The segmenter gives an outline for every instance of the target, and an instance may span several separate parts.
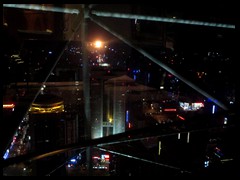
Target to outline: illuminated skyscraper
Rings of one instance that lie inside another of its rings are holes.
[[[142,99],[151,99],[151,95],[153,95],[153,92],[157,93],[157,91],[153,88],[138,84],[133,79],[126,75],[121,75],[123,76],[112,77],[100,83],[96,83],[93,89],[92,104],[92,137],[97,138],[106,136],[114,134],[122,133],[131,128],[138,128],[139,125],[138,120],[140,119],[131,119],[131,113],[135,113],[142,114],[141,108],[136,108],[131,104],[137,101],[142,101]],[[136,110],[137,109],[140,111],[136,112]],[[151,93],[147,92],[151,91]]]

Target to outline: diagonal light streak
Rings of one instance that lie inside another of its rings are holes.
[[[226,28],[235,29],[235,25],[231,24],[218,23],[210,22],[199,21],[182,19],[171,18],[154,16],[149,16],[136,14],[118,13],[100,11],[92,10],[91,13],[98,16],[107,17],[119,18],[128,19],[134,19],[152,21],[164,22],[171,23],[186,24],[193,25],[206,26],[213,27]],[[47,11],[52,12],[56,12],[74,14],[78,14],[81,12],[77,9],[73,9],[56,7],[52,7],[40,5],[32,4],[3,4],[3,7],[12,8],[26,9],[33,10]],[[95,6],[94,4],[89,6],[91,8]]]
[[[154,161],[149,160],[142,158],[141,158],[134,156],[126,154],[120,153],[115,151],[109,150],[102,148],[97,148],[100,150],[114,154],[115,154],[129,158],[133,159],[138,160],[149,163],[162,166],[164,167],[173,169],[188,173],[190,174],[192,172],[187,171],[183,171],[181,168],[165,164],[156,162]]]
[[[3,4],[3,7],[12,8],[27,9],[32,10],[47,11],[52,12],[56,12],[72,14],[78,14],[81,12],[77,9],[62,8],[58,7],[52,7],[40,5],[32,4]]]
[[[119,39],[126,43],[128,45],[136,50],[143,55],[148,58],[155,63],[173,75],[195,90],[201,94],[205,97],[209,98],[212,102],[216,104],[220,107],[225,110],[229,110],[228,109],[223,103],[219,101],[209,94],[191,82],[176,72],[164,63],[147,52],[140,47],[136,45],[135,45],[129,40],[125,38],[121,35],[111,29],[106,25],[99,20],[96,16],[92,16],[90,13],[89,17],[91,20],[115,36]]]
[[[229,24],[218,23],[210,22],[199,21],[191,20],[180,19],[163,17],[154,16],[150,16],[133,14],[118,13],[108,12],[98,11],[94,10],[90,12],[96,16],[107,17],[117,18],[130,19],[134,19],[152,21],[164,22],[171,23],[185,24],[192,25],[206,26],[211,27],[226,28],[235,29],[235,25]]]

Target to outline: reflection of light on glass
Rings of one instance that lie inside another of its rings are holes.
[[[142,15],[130,14],[116,13],[108,12],[94,11],[93,9],[92,13],[98,16],[107,17],[111,17],[128,19],[132,19],[137,20],[135,19],[142,20],[154,21],[163,22],[173,23],[186,24],[193,25],[206,26],[213,27],[228,28],[235,29],[235,25],[233,24],[226,24],[210,22],[198,21],[181,19],[173,18],[162,17],[152,16],[146,16]]]
[[[66,13],[73,14],[79,14],[79,10],[77,9],[72,9],[56,7],[52,7],[39,5],[29,4],[3,4],[3,7],[14,8],[26,9],[35,10],[43,11],[56,12]]]

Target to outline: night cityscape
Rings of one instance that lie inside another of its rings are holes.
[[[2,152],[3,176],[165,176],[202,177],[239,176],[240,150],[238,143],[239,132],[239,81],[237,72],[236,41],[238,26],[234,12],[234,5],[217,4],[219,8],[205,7],[204,14],[202,8],[180,8],[169,6],[149,5],[133,4],[3,4],[3,61],[2,65],[3,99]]]

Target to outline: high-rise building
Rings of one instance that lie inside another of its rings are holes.
[[[158,92],[155,88],[153,88],[136,83],[133,79],[126,75],[122,75],[118,76],[112,76],[107,79],[102,79],[92,87],[92,106],[91,111],[92,117],[92,138],[97,138],[125,132],[126,131],[133,128],[134,129],[142,127],[143,118],[139,118],[134,117],[137,113],[139,117],[144,113],[142,106],[144,100],[148,101],[148,100],[152,101],[157,96]],[[136,108],[133,104],[139,101],[141,105]]]
[[[63,99],[55,95],[51,94],[40,94],[36,99],[32,105],[29,111],[29,135],[31,138],[31,150],[35,152],[45,152],[57,149],[67,144],[76,143],[78,139],[77,119],[74,113],[66,114],[65,112],[64,103]],[[50,173],[52,169],[56,168],[59,163],[63,163],[68,156],[68,154],[59,154],[59,155],[39,160],[34,163],[35,167],[33,170],[36,174],[41,176]],[[61,171],[62,174],[65,171]]]

